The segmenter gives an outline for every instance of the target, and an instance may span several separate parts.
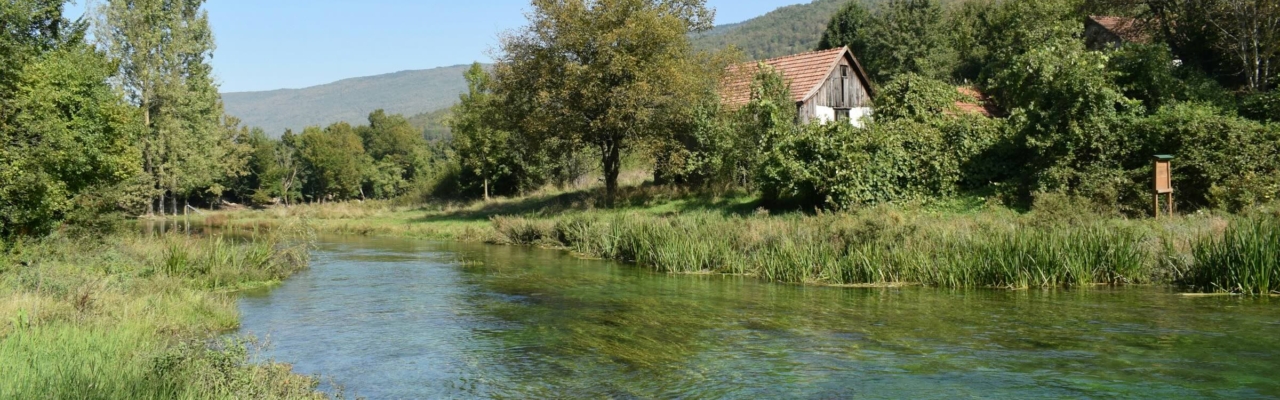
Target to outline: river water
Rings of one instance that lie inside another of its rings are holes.
[[[577,259],[558,251],[392,239],[326,238],[313,256],[311,268],[271,291],[246,295],[241,299],[242,333],[259,336],[269,344],[263,356],[294,365],[296,372],[321,375],[327,390],[339,385],[347,395],[371,398],[673,398],[958,398],[1140,397],[1145,398],[1274,398],[1280,395],[1280,303],[1277,299],[1189,298],[1162,288],[1136,288],[1042,291],[952,290],[926,288],[858,289],[769,284],[746,278],[715,276],[667,276],[620,263]]]

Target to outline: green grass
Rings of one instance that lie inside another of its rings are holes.
[[[747,275],[778,282],[837,285],[886,285],[919,284],[942,287],[999,287],[1014,288],[1084,286],[1096,284],[1157,283],[1156,249],[1139,231],[1141,223],[1110,227],[1103,223],[1082,227],[1037,228],[1011,221],[1003,226],[989,216],[931,216],[921,213],[900,213],[883,207],[861,213],[781,216],[727,216],[703,211],[672,216],[602,212],[552,219],[510,217],[494,218],[495,243],[563,246],[586,256],[634,262],[667,273],[714,273]]]
[[[1209,237],[1197,242],[1194,247],[1195,266],[1188,279],[1189,283],[1203,290],[1253,294],[1280,294],[1280,217],[1272,216],[1251,217],[1235,220],[1221,237]]]
[[[246,338],[220,338],[223,333],[237,328],[236,290],[274,284],[306,266],[309,240],[283,230],[241,239],[179,235],[119,235],[96,240],[55,238],[9,244],[0,254],[0,377],[0,398],[136,398],[151,399],[292,398],[319,397],[316,378],[295,375],[286,364],[250,362],[249,355],[256,345]]]

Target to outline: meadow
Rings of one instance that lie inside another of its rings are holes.
[[[225,334],[239,327],[236,299],[238,291],[273,285],[307,266],[310,241],[303,230],[283,227],[275,231],[241,237],[193,236],[177,233],[122,233],[91,239],[56,235],[43,239],[12,242],[0,255],[0,377],[0,398],[120,398],[157,399],[319,398],[318,378],[294,374],[288,364],[253,361],[253,354],[263,344],[256,339]]]

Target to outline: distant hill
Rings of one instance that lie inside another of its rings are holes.
[[[278,137],[286,129],[300,130],[311,125],[324,126],[341,120],[354,124],[364,123],[369,113],[377,109],[405,116],[430,139],[448,138],[451,134],[443,122],[450,108],[466,88],[463,72],[470,66],[460,65],[423,70],[414,70],[374,76],[348,79],[309,88],[251,92],[223,93],[223,100],[228,113],[241,119],[244,125],[262,127],[269,135]],[[752,59],[763,59],[814,50],[831,18],[847,0],[816,0],[810,3],[782,7],[766,14],[743,22],[718,26],[709,31],[693,37],[694,46],[703,49],[722,48],[732,43]],[[876,4],[884,0],[853,0]]]
[[[740,23],[720,25],[708,31],[693,37],[694,46],[701,49],[718,49],[732,44],[743,51],[748,58],[756,60],[776,57],[814,50],[832,17],[848,0],[817,0],[810,3],[781,7],[764,15]]]
[[[390,113],[411,116],[440,110],[451,106],[466,89],[463,73],[469,66],[460,65],[423,70],[414,70],[374,76],[347,79],[323,85],[300,89],[287,89],[258,92],[235,92],[222,94],[227,113],[240,118],[245,126],[261,127],[274,137],[281,135],[285,129],[299,130],[312,125],[322,126],[341,121],[357,124],[365,122],[369,113],[377,109],[383,109]]]

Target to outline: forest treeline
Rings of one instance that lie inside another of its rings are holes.
[[[830,21],[817,49],[849,46],[868,71],[877,94],[873,121],[862,129],[842,124],[797,126],[787,83],[766,68],[753,81],[751,103],[738,109],[720,105],[718,86],[727,65],[742,58],[732,49],[710,52],[690,49],[682,34],[705,31],[703,1],[604,0],[592,2],[535,1],[529,27],[505,36],[492,74],[476,68],[468,74],[470,89],[454,112],[453,149],[470,192],[514,194],[572,175],[589,156],[611,194],[619,153],[641,153],[655,160],[657,183],[757,193],[773,204],[840,209],[886,202],[930,200],[971,192],[1013,205],[1028,205],[1040,192],[1066,195],[1111,213],[1144,214],[1150,207],[1151,156],[1174,154],[1174,182],[1182,210],[1210,207],[1236,209],[1273,200],[1280,191],[1280,135],[1280,96],[1274,88],[1280,56],[1280,6],[1275,2],[1152,0],[972,0],[968,1],[896,0],[877,3],[849,2]],[[1086,48],[1085,19],[1100,14],[1132,18],[1145,40],[1097,49]],[[958,85],[977,89],[1003,116],[995,119],[958,112],[956,101],[978,102],[960,93]],[[645,24],[622,24],[626,20],[653,21]]]
[[[365,125],[336,124],[287,133],[278,140],[223,113],[209,62],[214,41],[201,0],[116,0],[104,2],[87,22],[62,18],[63,0],[16,0],[2,3],[0,46],[0,235],[37,235],[62,227],[99,227],[119,215],[173,214],[188,205],[217,206],[226,201],[252,205],[405,197],[416,200],[514,195],[599,174],[611,203],[626,157],[652,160],[655,183],[705,190],[756,193],[775,206],[842,209],[888,202],[930,200],[971,193],[1023,206],[1042,193],[1061,193],[1114,213],[1141,214],[1149,207],[1150,156],[1174,153],[1174,180],[1181,208],[1240,208],[1273,200],[1280,190],[1280,97],[1275,89],[1280,49],[1280,6],[1274,2],[1162,0],[900,0],[846,3],[816,39],[817,49],[849,46],[868,71],[877,95],[874,118],[862,129],[843,124],[797,126],[788,83],[765,67],[753,80],[751,102],[738,108],[720,104],[720,85],[728,66],[746,60],[739,49],[702,50],[689,39],[712,28],[713,13],[702,0],[533,0],[527,27],[503,34],[491,69],[475,65],[466,74],[468,90],[449,114],[408,118],[374,111]],[[1084,21],[1096,13],[1132,17],[1148,40],[1094,51],[1085,46]],[[1002,117],[990,118],[956,111],[960,85],[982,91]],[[425,139],[422,125],[444,133],[443,124],[453,133]]]
[[[260,129],[241,126],[239,120],[224,113],[210,62],[215,43],[202,0],[118,0],[103,2],[84,19],[73,21],[63,17],[64,0],[19,0],[0,2],[0,139],[0,237],[45,234],[61,227],[103,229],[125,216],[178,214],[188,206],[220,206],[225,200],[257,205],[399,196],[428,172],[433,152],[421,132],[400,116],[373,112],[366,127],[341,124],[286,133],[282,139],[271,139]]]

